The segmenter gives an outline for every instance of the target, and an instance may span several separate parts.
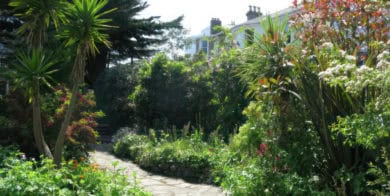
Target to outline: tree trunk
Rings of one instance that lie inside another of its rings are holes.
[[[35,87],[34,94],[32,98],[33,110],[33,129],[35,141],[38,149],[39,153],[49,158],[53,158],[53,156],[50,150],[50,149],[45,141],[43,134],[41,116],[40,104],[39,99],[39,84],[40,83],[36,82]]]
[[[62,155],[64,146],[65,136],[67,128],[70,123],[71,118],[77,99],[77,95],[79,88],[79,82],[75,81],[74,85],[73,86],[71,99],[65,116],[63,123],[62,123],[60,131],[58,135],[55,147],[54,156],[54,162],[57,166],[59,168],[61,167]]]

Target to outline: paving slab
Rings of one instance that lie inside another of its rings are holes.
[[[95,151],[90,153],[91,157],[91,160],[95,162],[102,168],[113,170],[113,169],[122,169],[124,174],[129,176],[129,180],[133,182],[133,172],[137,173],[136,174],[137,180],[144,189],[152,193],[152,195],[161,196],[219,196],[230,195],[225,192],[219,187],[214,186],[205,184],[196,184],[187,182],[181,179],[179,179],[157,175],[148,172],[140,168],[139,166],[128,160],[124,160],[120,159],[109,153],[110,144],[95,145]],[[114,162],[118,162],[118,166],[114,168],[112,164]]]

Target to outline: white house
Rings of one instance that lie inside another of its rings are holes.
[[[234,36],[234,40],[238,47],[243,48],[245,47],[246,43],[250,42],[254,40],[255,35],[259,35],[263,33],[263,30],[260,24],[261,20],[265,19],[266,15],[263,15],[258,7],[253,6],[249,6],[249,10],[246,15],[247,17],[247,21],[243,23],[237,25],[233,25],[230,29]],[[198,35],[189,38],[190,42],[186,47],[185,54],[189,55],[193,55],[202,51],[209,56],[210,56],[214,44],[208,38],[214,36],[218,36],[218,32],[215,32],[213,28],[215,26],[223,24],[219,19],[213,18],[210,23],[210,26],[206,28]],[[281,21],[295,13],[300,10],[295,8],[291,7],[276,12],[269,15],[274,19],[278,18],[280,22]]]

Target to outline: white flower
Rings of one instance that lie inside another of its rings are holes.
[[[357,68],[356,67],[354,64],[348,64],[346,65],[345,66],[345,73],[349,72]]]
[[[332,49],[333,48],[333,44],[330,42],[326,42],[322,44],[320,48],[323,49]]]
[[[372,68],[365,66],[367,65],[363,65],[357,69],[357,73],[361,74],[365,74],[363,73],[369,72],[373,70]]]
[[[378,60],[385,60],[390,54],[390,52],[387,50],[384,51],[380,54],[377,56]]]
[[[375,8],[372,4],[367,4],[369,5],[364,6],[364,10],[369,13],[373,12]]]
[[[384,70],[385,69],[386,69],[390,68],[390,62],[385,60],[380,60],[377,64],[376,68]]]
[[[342,81],[347,81],[348,79],[348,77],[346,76],[341,76],[338,78]]]
[[[339,50],[339,51],[342,57],[343,55],[343,58],[346,54],[346,51],[342,50]]]
[[[338,65],[335,67],[333,72],[336,74],[341,74],[343,72],[344,66],[339,64],[340,65]]]
[[[321,72],[318,74],[319,78],[326,80],[329,78],[333,77],[333,75],[331,69],[332,68],[330,68],[326,70]]]
[[[356,61],[356,57],[351,55],[347,55],[345,56],[346,60],[354,62]]]

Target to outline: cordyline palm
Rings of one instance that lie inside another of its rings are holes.
[[[23,25],[19,28],[18,33],[25,34],[27,38],[27,44],[32,48],[43,48],[43,44],[47,39],[47,30],[51,22],[57,28],[59,23],[59,19],[62,15],[61,10],[65,5],[63,0],[11,0],[8,6],[14,7],[17,16],[23,20]]]
[[[56,142],[55,149],[54,161],[59,168],[60,166],[66,130],[70,122],[72,113],[74,109],[80,84],[83,83],[85,71],[86,61],[89,55],[94,55],[98,50],[96,44],[100,43],[109,46],[108,35],[102,32],[107,30],[112,27],[107,24],[112,20],[101,18],[105,15],[115,10],[112,9],[101,13],[102,8],[109,2],[106,0],[73,0],[73,2],[67,4],[67,7],[64,12],[65,18],[63,33],[59,36],[66,39],[66,46],[76,46],[76,55],[72,71],[71,77],[73,81],[72,96],[63,122]]]
[[[42,130],[41,117],[40,105],[39,101],[40,95],[40,89],[41,83],[50,87],[51,86],[49,81],[53,81],[51,74],[57,70],[51,70],[51,68],[57,63],[51,59],[50,56],[46,56],[42,50],[33,50],[29,53],[18,53],[16,60],[17,60],[12,67],[13,68],[9,75],[15,80],[16,86],[20,88],[25,89],[33,106],[33,126],[34,138],[36,142],[39,152],[44,155],[48,157],[52,157],[51,151],[45,141]]]
[[[30,76],[31,81],[30,92],[29,92],[32,97],[33,111],[33,130],[35,139],[39,152],[44,155],[51,158],[52,155],[44,139],[42,128],[41,116],[39,100],[39,81],[43,79],[39,74],[44,74],[46,66],[45,63],[48,65],[52,63],[47,62],[42,51],[43,45],[47,38],[47,30],[51,22],[57,27],[58,25],[58,18],[61,16],[60,11],[63,6],[64,1],[60,0],[11,0],[8,5],[14,8],[17,16],[23,20],[22,26],[18,29],[18,33],[26,35],[27,46],[34,51],[29,54],[22,54],[18,56],[18,63],[24,66],[15,66],[15,68],[20,67],[15,73],[21,74],[20,77],[25,77]]]

